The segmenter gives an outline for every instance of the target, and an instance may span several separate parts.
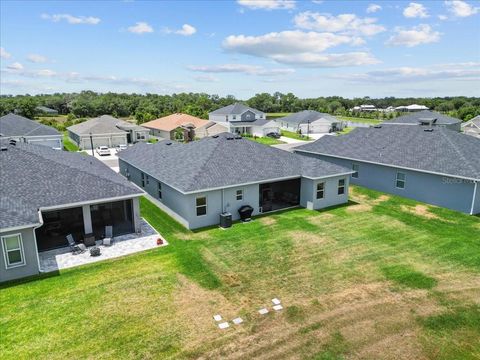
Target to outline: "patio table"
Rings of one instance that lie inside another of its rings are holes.
[[[96,244],[95,240],[95,236],[92,234],[85,234],[84,241],[85,246],[89,247],[90,246],[95,246]]]

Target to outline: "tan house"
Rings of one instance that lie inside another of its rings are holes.
[[[213,135],[227,131],[225,127],[216,124],[210,121],[199,118],[191,115],[180,113],[176,113],[144,123],[142,126],[150,130],[150,134],[163,139],[178,140],[183,140],[190,141],[195,139]]]

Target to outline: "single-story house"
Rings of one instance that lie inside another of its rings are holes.
[[[351,181],[354,184],[470,214],[480,213],[480,151],[480,140],[442,127],[430,127],[391,125],[379,125],[369,128],[357,128],[348,134],[336,137],[330,136],[324,137],[314,142],[294,148],[296,153],[328,161],[354,170]]]
[[[343,130],[343,123],[335,117],[329,114],[319,112],[312,110],[305,110],[274,120],[281,129],[295,132],[299,132],[302,134],[308,134],[327,133]]]
[[[105,226],[113,226],[113,236],[132,233],[140,229],[139,198],[143,192],[95,158],[80,154],[54,150],[47,147],[20,143],[12,145],[2,141],[0,152],[0,236],[0,282],[37,274],[42,271],[38,253],[46,250],[68,246],[66,235],[72,234],[76,240],[81,240],[84,234],[94,234],[97,239],[104,235]]]
[[[91,142],[94,148],[101,146],[114,147],[118,145],[123,145],[136,143],[140,141],[148,141],[149,135],[149,130],[140,126],[113,117],[109,115],[104,115],[94,118],[78,124],[73,125],[67,128],[70,139],[77,144],[80,149],[91,149]]]
[[[49,116],[53,116],[58,115],[58,111],[54,109],[49,108],[45,106],[38,106],[37,105],[36,110],[39,115]]]
[[[350,109],[350,111],[357,112],[371,112],[378,111],[378,110],[375,105],[367,104],[363,104],[365,105],[354,106],[354,107]]]
[[[12,139],[20,142],[24,142],[32,144],[41,145],[61,150],[63,147],[63,138],[61,133],[52,127],[44,125],[40,123],[18,115],[11,113],[4,116],[0,117],[0,139]]]
[[[436,112],[428,110],[424,110],[400,116],[387,121],[383,122],[384,125],[419,125],[431,127],[445,127],[456,131],[460,131],[462,120],[455,118]]]
[[[209,113],[209,120],[213,121],[227,128],[227,131],[236,134],[246,134],[261,137],[265,136],[270,133],[279,133],[280,130],[277,124],[272,120],[267,120],[265,113],[240,103],[235,103]]]
[[[429,110],[429,109],[427,106],[415,104],[410,104],[412,105],[404,106],[399,106],[394,108],[395,111],[400,112],[413,112]]]
[[[200,139],[208,136],[212,136],[227,132],[227,128],[224,126],[220,124],[216,123],[212,121],[209,121],[205,124],[200,126],[195,129],[195,136]]]
[[[479,115],[462,124],[461,127],[462,131],[464,134],[474,136],[480,138],[480,115]]]
[[[254,215],[297,206],[301,206],[310,209],[318,209],[347,202],[349,181],[351,170],[331,163],[298,155],[251,141],[230,133],[223,133],[188,143],[178,143],[166,140],[153,144],[138,144],[119,153],[119,161],[120,173],[155,198],[163,209],[186,227],[192,229],[219,224],[220,216],[223,212],[230,212],[234,220],[239,218],[238,210],[245,205],[252,206]]]
[[[167,116],[144,123],[142,126],[150,130],[150,135],[163,139],[174,140],[190,141],[196,138],[203,138],[209,131],[211,135],[227,131],[226,127],[214,123],[208,120],[201,119],[191,115],[179,113],[175,113]],[[213,129],[211,125],[217,125]],[[197,133],[197,129],[203,129]],[[210,127],[210,131],[206,130]]]

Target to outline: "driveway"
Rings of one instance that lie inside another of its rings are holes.
[[[307,142],[307,141],[295,139],[283,136],[282,135],[279,139],[279,140],[284,142],[288,144],[302,144]]]
[[[284,144],[272,145],[272,147],[283,150],[291,152],[293,152],[294,148],[295,148],[306,143],[308,143],[304,141],[295,143],[288,144]]]
[[[109,167],[114,171],[118,173],[119,171],[118,157],[117,157],[115,149],[112,148],[110,149],[111,155],[106,155],[100,156],[95,150],[94,153],[94,157],[102,162]],[[90,156],[92,156],[92,151],[90,150],[85,150],[86,153]]]

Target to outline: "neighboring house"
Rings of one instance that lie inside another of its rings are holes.
[[[39,115],[53,116],[58,115],[58,111],[54,109],[49,108],[44,106],[38,106],[37,105],[36,110]]]
[[[413,112],[429,110],[429,108],[423,105],[411,104],[413,105],[403,106],[399,106],[394,108],[395,111],[400,112]]]
[[[234,220],[239,218],[238,209],[245,205],[251,205],[254,215],[296,206],[315,209],[346,203],[348,199],[349,178],[352,171],[346,168],[316,159],[309,158],[257,143],[229,133],[224,133],[185,144],[165,140],[154,144],[138,144],[119,153],[119,161],[120,173],[139,186],[160,202],[163,209],[186,227],[192,229],[219,224],[219,215],[226,211],[231,213]]]
[[[480,138],[480,115],[479,115],[466,122],[461,125],[461,128],[464,134],[474,136]]]
[[[280,130],[275,121],[266,119],[266,114],[257,110],[240,103],[237,103],[221,108],[209,113],[209,120],[213,121],[227,128],[229,132],[239,134],[247,134],[262,137],[270,133],[279,133]]]
[[[409,114],[403,115],[384,122],[381,124],[386,125],[421,125],[431,127],[445,127],[455,131],[460,131],[461,127],[461,120],[429,110],[425,110],[423,111],[416,112]]]
[[[187,114],[176,113],[142,124],[142,126],[150,130],[150,134],[162,139],[175,140],[190,141],[195,139],[204,137],[208,132],[206,129],[216,124],[208,120],[201,119]],[[226,127],[219,125],[215,129],[211,129],[212,135],[227,131]],[[202,129],[198,134],[197,131],[198,128]]]
[[[114,147],[123,144],[123,145],[135,143],[141,141],[148,141],[149,135],[149,130],[140,126],[118,119],[108,115],[104,115],[72,126],[67,128],[69,137],[82,149],[91,149],[91,142],[94,148],[101,146]]]
[[[59,149],[63,149],[62,134],[55,129],[24,117],[11,113],[4,116],[0,117],[0,139],[12,139],[20,142],[24,142],[39,145],[43,145],[52,148]]]
[[[366,104],[364,105],[355,106],[351,109],[349,110],[356,112],[371,112],[378,111],[378,110],[375,106],[375,105]]]
[[[200,139],[209,136],[219,135],[220,134],[228,131],[226,127],[220,124],[216,123],[212,121],[208,121],[208,123],[198,127],[195,129],[195,133],[196,137]]]
[[[101,238],[107,225],[113,226],[114,235],[133,233],[140,229],[139,197],[144,193],[95,158],[76,153],[57,151],[41,146],[19,143],[14,146],[2,141],[0,156],[0,251],[0,282],[37,274],[42,271],[39,262],[38,252],[54,248],[68,246],[66,235],[73,234],[76,240],[81,240],[84,234],[93,233],[97,238]]]
[[[327,133],[343,130],[343,123],[335,117],[329,114],[322,113],[312,110],[305,110],[274,120],[281,129],[296,132],[300,132],[301,134],[320,133]]]
[[[326,136],[312,143],[294,148],[297,153],[325,160],[354,170],[351,181],[354,184],[440,206],[470,214],[480,213],[480,160],[480,140],[451,130],[439,127],[431,128],[412,126],[391,125],[387,126],[379,125],[371,128],[357,128],[348,134],[336,137]]]

